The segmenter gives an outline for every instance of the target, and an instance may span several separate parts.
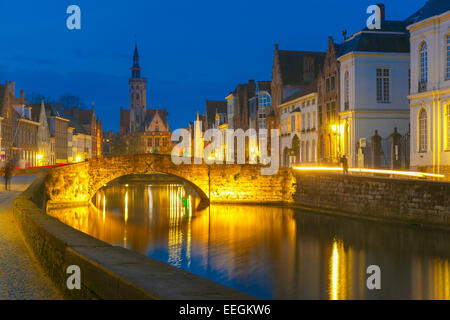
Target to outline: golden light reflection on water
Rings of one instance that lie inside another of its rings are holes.
[[[256,206],[215,205],[201,212],[194,210],[199,200],[180,183],[128,183],[128,187],[111,184],[99,191],[94,199],[96,206],[51,211],[52,215],[69,225],[113,245],[120,245],[173,265],[247,292],[261,298],[310,299],[450,299],[449,234],[426,231],[318,215],[300,212],[286,208]],[[382,273],[382,290],[377,292],[366,290],[366,268],[372,264],[380,265]]]
[[[331,296],[330,299],[333,300],[338,300],[338,292],[339,274],[338,276],[339,270],[339,255],[336,241],[334,241],[333,244],[333,251],[331,259],[331,287],[330,292]]]

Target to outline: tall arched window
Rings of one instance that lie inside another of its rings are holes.
[[[428,81],[428,59],[427,44],[426,42],[422,42],[420,46],[419,53],[419,57],[420,61],[419,62],[420,82],[423,83],[427,83]]]
[[[349,98],[350,94],[349,81],[349,73],[350,72],[346,71],[344,77],[344,106],[345,110],[348,110],[349,108]]]
[[[419,120],[419,151],[422,152],[426,152],[427,150],[427,140],[428,136],[427,127],[427,113],[423,108],[419,113],[418,122]]]

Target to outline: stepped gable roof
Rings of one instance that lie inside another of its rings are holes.
[[[352,36],[339,45],[338,58],[350,52],[381,52],[404,53],[410,53],[410,48],[409,35],[406,29],[407,22],[403,21],[383,21],[381,24],[381,29],[377,30],[369,30],[367,27]]]
[[[429,0],[424,6],[409,17],[405,21],[409,25],[413,24],[420,21],[425,20],[434,16],[440,15],[450,10],[450,0]]]
[[[325,53],[323,52],[296,51],[278,50],[278,53],[280,69],[283,85],[297,85],[303,83],[304,63],[304,57],[311,57],[315,58],[315,62],[316,66],[315,70],[318,70],[319,65],[323,64]]]
[[[219,101],[207,100],[206,103],[206,112],[207,120],[210,124],[215,122],[216,111],[218,111],[218,113],[227,113],[227,101]]]

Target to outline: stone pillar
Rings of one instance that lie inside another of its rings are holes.
[[[372,150],[371,154],[372,160],[371,165],[372,163],[372,168],[380,168],[381,162],[382,151],[381,142],[382,138],[378,135],[378,131],[376,130],[375,129],[375,134],[371,138],[371,142],[372,142],[371,146]]]
[[[402,161],[401,161],[403,154],[402,156],[401,147],[401,140],[402,136],[398,133],[397,128],[396,126],[393,133],[390,136],[390,144],[391,152],[390,161],[391,169],[400,169]]]

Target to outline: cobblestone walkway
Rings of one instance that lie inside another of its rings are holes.
[[[62,299],[59,291],[55,288],[50,279],[46,276],[38,263],[25,244],[24,240],[12,213],[13,200],[33,181],[36,176],[18,176],[13,177],[11,187],[12,191],[4,192],[4,179],[0,176],[0,283],[0,300],[21,299],[30,300],[39,299]]]

